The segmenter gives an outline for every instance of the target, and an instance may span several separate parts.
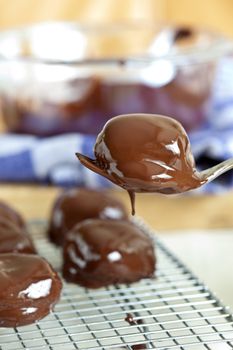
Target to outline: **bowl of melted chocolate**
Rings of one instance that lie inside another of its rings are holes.
[[[19,30],[9,30],[0,34],[0,97],[3,118],[7,129],[13,132],[46,136],[69,132],[87,133],[96,135],[107,120],[115,115],[134,113],[156,113],[174,117],[182,123],[188,131],[197,128],[206,120],[218,58],[229,52],[229,44],[228,40],[213,32],[191,27],[162,27],[157,24],[134,22],[122,24],[86,24],[53,22],[55,23],[44,23]]]

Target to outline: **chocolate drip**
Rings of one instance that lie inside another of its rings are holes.
[[[139,325],[143,324],[143,321],[140,319],[135,320],[133,315],[131,313],[127,313],[125,319],[125,321],[129,323],[131,325]]]
[[[130,198],[131,206],[131,213],[134,217],[135,213],[135,192],[133,191],[128,190],[127,192],[128,192]]]

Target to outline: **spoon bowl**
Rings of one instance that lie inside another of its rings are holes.
[[[123,115],[113,118],[106,123],[103,129],[97,138],[94,149],[95,159],[91,159],[79,153],[76,154],[81,163],[91,170],[105,177],[110,181],[128,191],[132,205],[132,212],[134,212],[134,193],[139,192],[144,192],[168,194],[174,194],[186,192],[195,189],[216,178],[227,171],[233,168],[233,159],[227,160],[213,167],[203,171],[196,170],[195,162],[188,137],[184,129],[180,123],[172,118],[159,115],[145,114],[134,114],[132,115]]]

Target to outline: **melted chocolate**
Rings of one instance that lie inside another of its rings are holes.
[[[88,132],[96,134],[99,122],[107,119],[99,116],[98,112],[96,113],[99,97],[99,81],[94,77],[84,79],[72,79],[65,81],[53,83],[49,82],[47,83],[43,82],[43,89],[38,82],[37,98],[27,91],[19,98],[20,92],[15,98],[11,96],[2,96],[2,101],[3,116],[6,124],[11,131],[19,133],[23,133],[34,134],[40,136],[48,136],[62,133],[78,131],[87,133]]]
[[[133,315],[131,313],[127,313],[125,319],[125,320],[128,324],[133,326],[134,325],[142,325],[144,323],[143,320],[139,319],[135,320]],[[130,346],[132,350],[147,349],[147,345],[145,344],[135,344],[137,345],[132,345]]]
[[[139,325],[143,324],[143,321],[140,319],[135,320],[133,315],[131,313],[127,313],[125,319],[126,322],[130,324],[128,325]]]
[[[26,224],[24,220],[20,214],[14,209],[8,205],[4,202],[0,201],[0,218],[3,218],[8,220],[12,222],[16,225],[21,228],[26,228]]]
[[[50,311],[59,298],[62,285],[60,280],[57,274],[45,260],[35,255],[13,254],[0,254],[0,327],[15,327],[30,324],[46,316]]]
[[[8,221],[5,219],[0,217],[0,253],[19,253],[32,254],[36,254],[36,251],[31,239],[30,238],[25,232],[25,231],[12,222]]]
[[[64,254],[63,275],[67,281],[76,283],[88,288],[97,288],[118,283],[129,283],[137,281],[145,277],[149,277],[153,276],[155,268],[155,259],[153,243],[151,239],[137,227],[131,223],[126,221],[118,221],[94,219],[89,219],[77,225],[67,234],[64,249]]]
[[[132,345],[130,346],[132,350],[140,350],[147,349],[147,348],[146,344],[135,344],[137,345]]]
[[[181,193],[198,187],[207,181],[201,177],[196,169],[194,159],[191,152],[189,140],[185,131],[179,122],[171,118],[159,115],[141,114],[124,115],[113,118],[105,124],[103,129],[97,138],[94,151],[96,159],[92,160],[80,154],[77,155],[81,163],[95,172],[109,179],[109,180],[125,189],[129,192],[132,203],[132,211],[134,214],[134,192],[154,192],[166,194],[172,194]]]
[[[51,241],[58,245],[62,245],[66,234],[76,224],[86,219],[94,218],[118,220],[127,219],[127,213],[122,203],[105,192],[87,189],[74,189],[63,192],[57,199],[52,211],[48,233]]]

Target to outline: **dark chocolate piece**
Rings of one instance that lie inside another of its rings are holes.
[[[131,115],[123,115],[113,118],[105,124],[103,129],[97,138],[95,146],[95,155],[96,159],[93,160],[80,154],[77,155],[81,163],[95,172],[107,178],[114,183],[127,190],[130,194],[133,208],[134,196],[134,192],[154,192],[166,194],[172,194],[181,193],[198,187],[207,181],[201,177],[195,167],[195,162],[191,152],[189,140],[187,135],[180,123],[173,119],[165,116],[146,114],[133,114]]]
[[[50,311],[59,299],[62,286],[60,279],[57,274],[52,268],[46,260],[36,255],[14,254],[0,254],[0,327],[16,327],[30,324],[46,316]]]
[[[74,225],[86,219],[93,218],[107,219],[118,220],[127,219],[127,213],[125,208],[121,202],[106,192],[104,192],[88,189],[74,189],[63,192],[57,199],[52,210],[48,233],[51,241],[58,245],[62,245],[66,234]]]
[[[32,241],[28,234],[25,232],[23,228],[21,228],[14,223],[9,221],[10,220],[5,219],[0,216],[0,253],[17,253],[32,254],[36,254],[36,251]]]
[[[64,249],[63,275],[67,281],[76,283],[89,288],[97,288],[118,283],[131,283],[147,277],[152,277],[155,269],[155,256],[153,242],[151,238],[130,222],[94,219],[90,219],[82,222],[76,226],[67,234]]]
[[[0,201],[0,218],[3,218],[8,220],[12,222],[16,225],[21,228],[26,228],[26,224],[24,220],[20,214],[13,208],[4,202],[2,201]]]

